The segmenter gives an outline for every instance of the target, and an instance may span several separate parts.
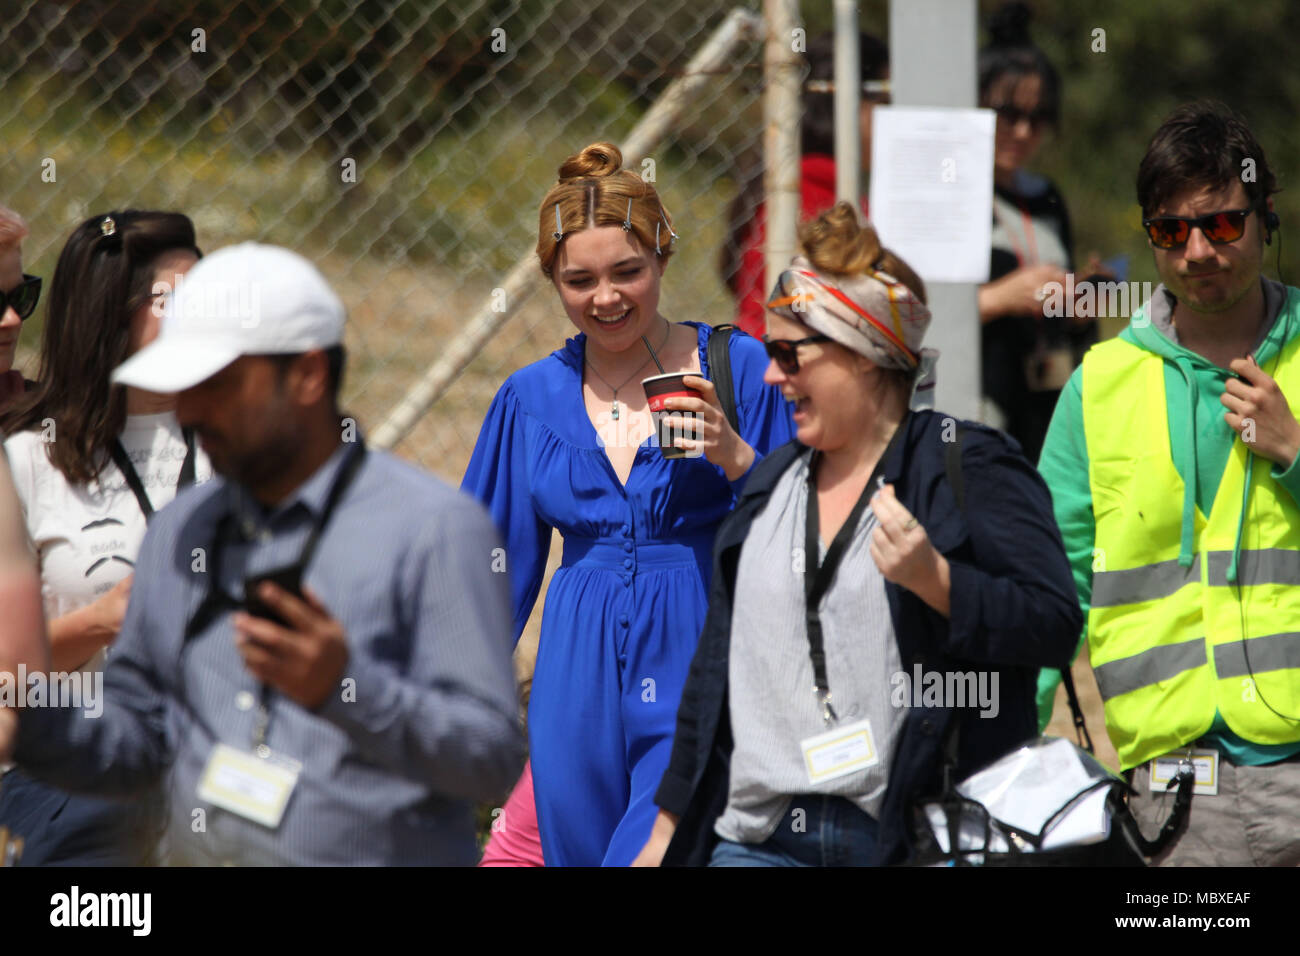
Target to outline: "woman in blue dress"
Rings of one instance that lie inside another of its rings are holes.
[[[761,455],[793,437],[789,408],[779,392],[762,383],[767,358],[760,342],[738,333],[729,342],[740,434],[730,428],[712,385],[706,351],[712,328],[701,322],[670,323],[658,312],[659,286],[677,236],[653,186],[622,167],[618,148],[597,142],[565,162],[540,208],[539,262],[579,333],[555,353],[512,374],[494,397],[462,485],[488,506],[506,541],[516,640],[528,619],[543,580],[552,528],[564,541],[563,558],[546,596],[529,709],[531,760],[541,845],[547,865],[628,865],[644,845],[657,811],[652,798],[669,758],[680,693],[707,609],[712,537]],[[658,373],[650,348],[666,372],[684,372],[702,396],[670,399],[670,409],[695,414],[672,443],[688,457],[666,459],[657,443],[641,380]]]

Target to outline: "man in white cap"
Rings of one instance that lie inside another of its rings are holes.
[[[506,574],[493,572],[497,533],[481,507],[419,470],[366,445],[336,404],[343,359],[343,306],[311,263],[286,249],[247,243],[218,251],[197,263],[168,301],[159,338],[116,370],[114,381],[157,392],[177,392],[177,418],[195,431],[221,478],[194,488],[158,514],[143,542],[128,612],[105,677],[105,709],[97,721],[58,709],[20,711],[15,756],[26,769],[61,786],[131,794],[170,770],[166,860],[183,864],[471,864],[476,860],[472,805],[507,791],[523,762],[510,655],[509,595]]]

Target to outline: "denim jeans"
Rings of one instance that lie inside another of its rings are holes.
[[[25,845],[18,866],[138,866],[153,863],[153,853],[165,816],[161,790],[151,789],[128,800],[117,800],[85,794],[71,794],[29,776],[19,769],[14,769],[0,777],[0,825],[6,825],[14,835],[23,836]]]
[[[772,866],[796,867],[825,866],[875,866],[878,825],[874,819],[845,798],[819,795],[796,795],[771,837],[759,844],[742,844],[720,838],[711,855],[709,866],[734,866],[749,867]]]

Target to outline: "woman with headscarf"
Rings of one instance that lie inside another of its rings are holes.
[[[716,539],[709,612],[681,701],[670,763],[655,796],[660,812],[639,864],[754,865],[877,865],[904,861],[910,851],[909,806],[922,795],[940,793],[944,746],[956,746],[958,773],[969,771],[1037,733],[1033,703],[1037,668],[1067,660],[1082,622],[1046,487],[1018,449],[1000,433],[932,411],[908,411],[929,318],[920,280],[844,202],[800,230],[805,253],[780,278],[770,299],[767,379],[795,403],[796,440],[763,460]],[[954,700],[955,676],[973,693]]]

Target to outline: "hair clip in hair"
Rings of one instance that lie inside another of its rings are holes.
[[[558,200],[555,204],[556,229],[553,235],[555,241],[558,242],[563,238],[563,232]]]
[[[628,201],[627,210],[624,221],[622,225],[623,230],[627,232],[631,230],[631,218],[632,204],[633,200],[629,197]]]
[[[114,219],[110,216],[105,216],[100,223],[101,236],[110,236],[114,235],[116,231],[116,227]]]
[[[661,215],[662,225],[667,226],[670,236],[669,247],[670,250],[679,237],[673,230],[666,217],[666,213],[661,203]],[[661,223],[656,221],[656,255],[661,254],[660,243],[660,229]]]

